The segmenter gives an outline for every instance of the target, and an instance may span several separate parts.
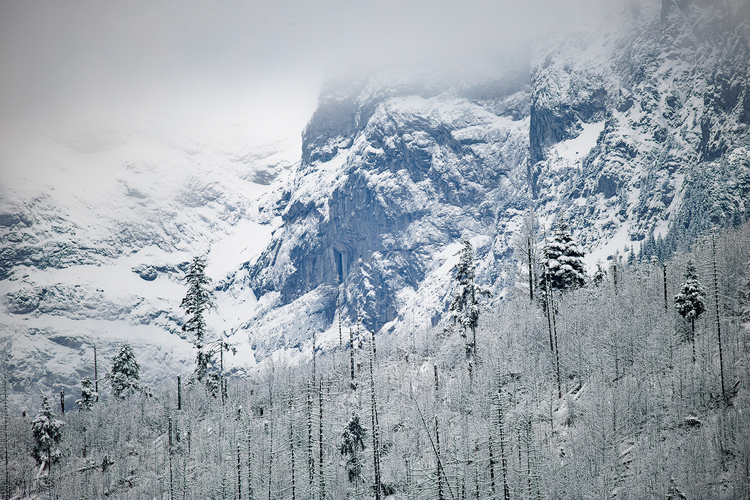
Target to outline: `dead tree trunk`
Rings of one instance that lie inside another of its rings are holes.
[[[307,444],[308,466],[308,471],[309,487],[311,494],[311,498],[313,498],[314,480],[314,466],[313,441],[312,403],[312,391],[310,382],[308,380],[306,406],[307,430]]]
[[[322,393],[323,387],[323,383],[320,379],[319,386],[319,392],[318,396],[319,408],[319,465],[319,478],[320,500],[325,500],[326,494],[325,478],[323,464],[324,466],[323,435],[323,397]]]
[[[294,407],[292,403],[292,399],[290,395],[289,407],[290,405],[289,433],[290,443],[291,465],[291,488],[292,500],[296,500],[295,461],[294,431],[293,424]]]
[[[727,400],[725,390],[723,363],[723,356],[721,334],[721,326],[718,291],[718,279],[716,255],[715,233],[712,233],[712,245],[713,267],[714,288],[715,302],[716,324],[719,354],[720,368],[720,377],[722,397],[723,400],[726,404]]]
[[[373,363],[375,355],[375,341],[374,332],[371,332],[371,350],[369,363],[370,379],[371,405],[372,436],[375,484],[375,499],[380,500],[381,496],[381,489],[379,441],[378,419],[374,379],[374,372]]]
[[[497,399],[498,403],[497,410],[497,425],[499,437],[500,447],[501,470],[503,478],[503,484],[504,500],[510,500],[510,497],[508,481],[508,468],[506,450],[508,447],[507,437],[505,431],[505,417],[506,409],[503,398],[502,392],[498,392]]]

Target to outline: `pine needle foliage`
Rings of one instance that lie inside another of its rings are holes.
[[[39,465],[45,462],[54,463],[60,460],[61,453],[57,446],[60,442],[62,437],[62,429],[64,422],[55,418],[47,395],[41,394],[42,402],[40,410],[31,423],[33,440],[34,442],[33,455]]]
[[[698,279],[696,268],[692,261],[688,261],[686,268],[685,281],[681,286],[680,291],[675,297],[675,307],[680,315],[692,322],[700,316],[705,310],[705,291]]]
[[[548,285],[553,291],[562,291],[581,288],[585,285],[585,265],[583,260],[584,252],[573,238],[568,222],[561,216],[555,220],[552,230],[552,238],[545,245],[540,262],[542,268],[539,280],[539,288],[546,293]]]
[[[209,287],[212,280],[205,273],[206,262],[203,256],[195,256],[189,265],[184,280],[188,286],[187,294],[183,299],[180,306],[185,312],[188,318],[182,327],[183,331],[193,337],[192,341],[198,351],[196,357],[196,368],[194,374],[195,379],[206,384],[207,389],[214,395],[218,394],[219,388],[218,376],[210,372],[209,368],[213,362],[213,349],[206,349],[206,336],[207,328],[204,315],[215,305],[212,299],[212,293]]]
[[[458,323],[462,329],[462,337],[466,337],[466,330],[474,332],[478,326],[481,308],[480,299],[490,297],[491,293],[486,289],[475,283],[475,270],[473,247],[469,241],[464,241],[462,249],[456,254],[461,256],[459,262],[451,269],[456,283],[456,290],[449,309],[454,323]],[[473,350],[476,346],[472,345],[469,349]]]
[[[112,394],[115,398],[122,399],[126,399],[134,394],[142,391],[139,374],[140,366],[129,344],[126,343],[121,346],[119,351],[113,359],[113,363],[111,371],[107,374],[111,387]]]

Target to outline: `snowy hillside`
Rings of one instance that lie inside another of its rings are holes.
[[[194,350],[181,335],[182,274],[190,257],[207,253],[218,306],[207,318],[213,334],[227,333],[240,352],[228,362],[238,372],[281,350],[309,354],[313,331],[324,348],[339,344],[336,304],[341,304],[344,329],[362,318],[368,329],[405,335],[444,323],[451,292],[450,272],[463,239],[471,241],[479,261],[476,277],[501,300],[510,288],[524,286],[514,241],[531,207],[547,231],[557,214],[569,216],[574,235],[585,250],[589,267],[632,251],[650,257],[659,238],[663,247],[678,248],[710,225],[734,225],[750,218],[750,49],[750,24],[744,4],[643,3],[618,13],[603,27],[585,26],[560,38],[538,38],[526,67],[489,67],[461,77],[432,71],[380,71],[353,80],[329,79],[302,136],[261,145],[240,134],[200,141],[173,136],[168,139],[97,134],[7,142],[1,154],[3,182],[0,186],[0,319],[14,390],[27,399],[39,388],[73,391],[83,375],[92,375],[92,343],[107,361],[120,341],[130,340],[144,365],[147,382],[193,371]]]
[[[333,79],[321,95],[319,106],[303,133],[303,156],[286,189],[265,206],[284,221],[255,265],[249,265],[251,286],[257,295],[293,314],[261,312],[247,323],[255,342],[269,350],[296,346],[314,329],[327,329],[333,319],[340,281],[345,323],[354,323],[359,313],[370,328],[412,331],[418,325],[435,326],[445,315],[450,293],[447,260],[462,239],[474,239],[481,262],[480,277],[500,295],[518,280],[513,241],[525,211],[533,207],[546,231],[559,213],[568,217],[592,269],[598,261],[644,252],[649,259],[659,238],[671,249],[683,246],[713,223],[723,226],[748,219],[750,208],[745,201],[750,193],[750,81],[748,77],[750,28],[745,11],[733,7],[663,2],[620,11],[608,26],[585,26],[564,36],[538,40],[532,55],[530,75],[493,70],[461,81],[442,75],[429,78],[383,73],[345,86]]]
[[[251,145],[242,137],[208,145],[181,139],[163,140],[141,137],[93,137],[69,139],[39,139],[6,147],[2,153],[3,175],[0,216],[3,251],[0,263],[2,307],[0,317],[13,388],[29,398],[41,388],[65,389],[72,396],[82,377],[93,373],[93,344],[98,344],[100,374],[107,368],[118,343],[130,341],[143,365],[147,383],[192,371],[194,349],[181,337],[182,311],[178,308],[186,289],[180,278],[191,256],[208,253],[208,272],[217,287],[217,309],[207,318],[213,331],[231,334],[245,311],[254,307],[255,297],[249,288],[222,286],[228,273],[254,257],[270,239],[270,225],[259,225],[256,199],[273,188],[273,181],[285,175],[299,153],[298,139],[289,138],[271,144]],[[242,366],[255,364],[253,356],[244,348],[233,361]]]

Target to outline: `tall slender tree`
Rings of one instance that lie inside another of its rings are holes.
[[[62,428],[65,423],[55,418],[52,409],[48,396],[41,394],[42,402],[41,407],[38,413],[31,423],[32,430],[32,434],[34,442],[33,455],[38,464],[46,463],[49,471],[49,479],[50,495],[51,497],[52,479],[52,465],[58,462],[62,458],[62,453],[58,446],[62,438]]]
[[[685,276],[685,281],[681,286],[680,291],[674,298],[675,307],[680,315],[691,323],[691,331],[686,340],[692,344],[693,358],[693,364],[696,360],[695,347],[695,321],[705,310],[705,292],[703,287],[698,278],[695,266],[692,261],[688,261]]]
[[[205,315],[215,305],[212,299],[212,293],[209,287],[212,280],[205,273],[206,262],[203,256],[195,256],[188,266],[184,280],[188,286],[188,290],[180,305],[188,318],[182,326],[182,330],[193,337],[192,342],[197,349],[196,366],[194,377],[200,382],[205,383],[208,389],[214,396],[218,395],[221,383],[218,375],[210,371],[214,352],[207,348],[206,336],[207,330]]]
[[[471,341],[467,342],[467,355],[475,358],[477,349],[476,342],[476,331],[480,315],[480,299],[484,297],[490,297],[491,292],[475,283],[475,269],[473,248],[469,241],[463,241],[463,247],[456,255],[460,256],[459,263],[454,266],[452,270],[456,284],[456,290],[450,306],[451,316],[454,322],[459,324],[462,330],[462,337],[466,338],[467,330],[471,332],[472,336]]]

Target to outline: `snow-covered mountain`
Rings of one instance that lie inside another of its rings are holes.
[[[155,139],[137,135],[122,137],[96,133],[73,137],[28,139],[6,144],[2,153],[3,171],[0,217],[2,240],[0,326],[12,388],[30,399],[40,388],[64,391],[74,400],[81,377],[93,375],[93,344],[98,345],[100,378],[120,342],[132,343],[148,384],[191,371],[195,354],[179,328],[183,320],[179,305],[186,289],[181,280],[186,265],[193,255],[208,254],[208,272],[217,287],[217,310],[207,317],[213,330],[231,335],[232,329],[256,303],[252,290],[226,286],[221,280],[265,246],[271,231],[257,222],[257,200],[278,177],[286,175],[299,149],[299,139],[293,137],[268,144],[249,144],[242,135],[208,145],[184,139]],[[255,364],[243,341],[235,364],[243,366]]]
[[[665,2],[626,10],[608,27],[588,27],[537,43],[526,76],[510,70],[489,70],[476,79],[379,74],[356,84],[330,83],[304,132],[302,160],[287,187],[264,205],[284,221],[259,259],[249,266],[252,289],[277,307],[271,313],[261,312],[247,323],[258,344],[274,339],[267,349],[298,345],[311,328],[326,329],[334,316],[340,281],[345,322],[353,322],[359,308],[370,328],[410,329],[437,324],[447,308],[451,259],[462,239],[472,239],[481,259],[480,276],[499,293],[513,281],[513,238],[525,210],[533,206],[548,230],[556,213],[570,218],[577,237],[587,250],[590,266],[619,252],[636,251],[655,234],[675,248],[712,224],[727,225],[750,217],[746,201],[750,186],[750,151],[748,141],[750,94],[747,5],[720,6]]]
[[[194,353],[179,332],[182,269],[192,255],[207,252],[219,306],[210,319],[214,332],[227,331],[241,346],[234,368],[249,366],[280,349],[308,349],[313,330],[324,345],[338,345],[337,301],[342,304],[344,327],[356,321],[358,309],[369,328],[405,334],[440,323],[450,298],[450,272],[462,240],[471,239],[480,261],[477,276],[499,296],[516,281],[513,241],[526,210],[533,207],[547,229],[555,214],[566,213],[591,265],[625,249],[636,252],[656,234],[675,247],[712,224],[732,224],[750,218],[750,147],[748,132],[750,121],[750,3],[738,1],[720,5],[666,1],[633,3],[604,26],[586,26],[560,37],[539,39],[526,66],[489,67],[461,77],[428,71],[378,71],[354,81],[330,78],[299,143],[295,139],[262,146],[239,142],[202,144],[182,140],[82,137],[47,140],[4,152],[1,205],[0,316],[15,390],[29,392],[32,387],[72,387],[93,370],[89,343],[100,343],[102,356],[111,356],[117,343],[129,338],[153,380],[191,371]]]

